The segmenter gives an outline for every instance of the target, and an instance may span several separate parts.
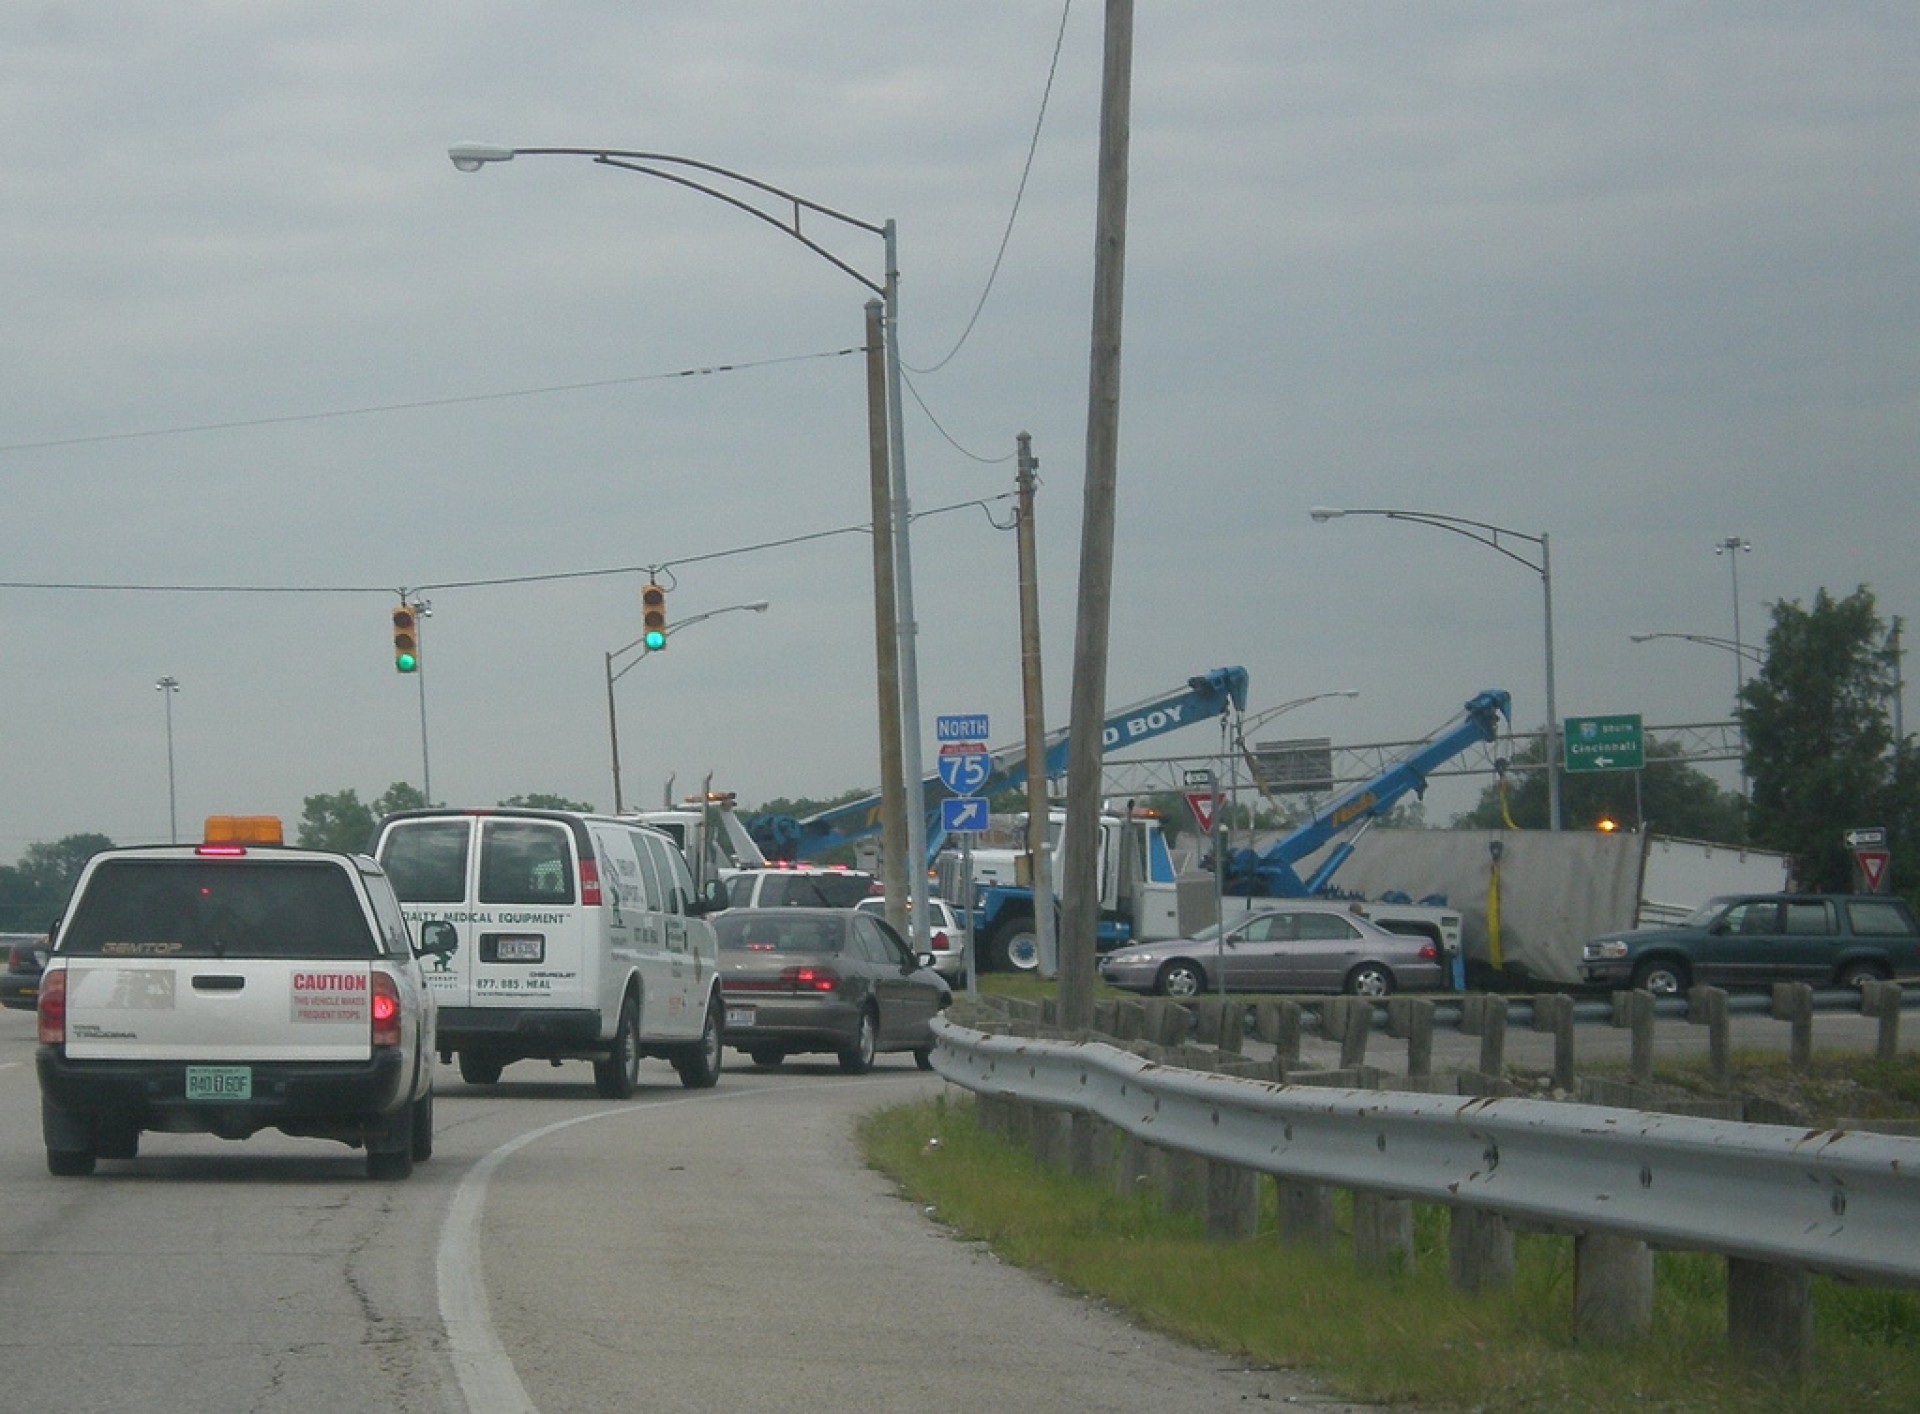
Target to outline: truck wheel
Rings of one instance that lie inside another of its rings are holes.
[[[429,1160],[433,1152],[433,1092],[429,1092],[414,1103],[411,1142],[412,1157],[417,1162]]]
[[[1205,978],[1197,966],[1187,961],[1173,961],[1162,968],[1155,981],[1155,990],[1162,995],[1175,998],[1190,998],[1200,995],[1206,988]]]
[[[700,1040],[697,1045],[676,1060],[676,1067],[684,1088],[691,1089],[711,1088],[717,1084],[722,1069],[722,1014],[717,997],[709,1004]]]
[[[1657,958],[1641,962],[1634,970],[1631,985],[1633,990],[1644,990],[1657,997],[1681,995],[1690,987],[1690,974],[1684,964],[1669,959]]]
[[[458,1054],[458,1070],[464,1082],[475,1085],[491,1085],[499,1082],[504,1066],[498,1058],[479,1051],[461,1050]]]
[[[366,1159],[368,1179],[379,1181],[401,1181],[412,1175],[415,1157],[415,1130],[416,1108],[409,1102],[392,1116],[381,1139],[375,1141],[369,1138]]]
[[[42,1123],[48,1171],[52,1176],[67,1177],[85,1176],[94,1172],[97,1158],[95,1129],[91,1121],[56,1106],[42,1096]]]
[[[1037,969],[1039,965],[1039,953],[1035,929],[1031,919],[1022,919],[1004,926],[995,933],[992,941],[991,954],[996,970],[1025,972]]]
[[[630,1099],[637,1089],[640,1054],[638,1011],[636,999],[630,994],[623,1003],[612,1048],[606,1056],[594,1061],[596,1090],[602,1098],[620,1100]]]

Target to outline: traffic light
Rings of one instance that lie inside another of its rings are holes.
[[[396,671],[404,674],[417,672],[419,663],[419,652],[415,610],[403,604],[392,610],[393,638]]]
[[[648,651],[657,651],[665,648],[667,639],[666,591],[659,583],[649,583],[643,590],[643,644]]]

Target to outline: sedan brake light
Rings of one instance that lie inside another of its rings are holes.
[[[798,991],[830,992],[836,989],[842,981],[840,975],[833,968],[807,965],[784,968],[779,978],[781,983]]]
[[[933,932],[931,939],[931,950],[937,952],[945,952],[950,950],[948,934],[943,930]]]
[[[1433,943],[1429,942],[1422,946],[1418,954],[1419,958],[1423,961],[1436,961],[1439,957],[1439,950]]]

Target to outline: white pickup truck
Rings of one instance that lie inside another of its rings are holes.
[[[451,925],[428,922],[416,947],[387,878],[369,857],[283,847],[279,820],[269,817],[212,817],[200,845],[107,850],[87,862],[61,924],[39,989],[37,1063],[48,1168],[57,1177],[91,1174],[99,1160],[132,1160],[143,1131],[201,1133],[240,1140],[268,1128],[364,1148],[369,1177],[399,1180],[432,1153],[435,1008],[419,957],[442,957],[456,945]]]

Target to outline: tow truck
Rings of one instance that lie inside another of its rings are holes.
[[[1428,775],[1441,764],[1476,745],[1494,741],[1512,706],[1507,692],[1488,689],[1466,703],[1463,718],[1372,779],[1341,793],[1263,852],[1233,851],[1223,864],[1224,911],[1231,917],[1254,910],[1258,899],[1281,897],[1343,897],[1332,889],[1331,879],[1367,830],[1408,793],[1423,794]],[[1131,808],[1104,813],[1098,870],[1101,906],[1095,946],[1101,953],[1123,944],[1179,937],[1177,881],[1171,855],[1154,812]],[[976,886],[974,926],[983,965],[1001,970],[1030,970],[1038,965],[1031,889],[1025,886],[1016,852],[974,850],[972,859]],[[1352,900],[1357,911],[1389,930],[1428,936],[1451,957],[1460,954],[1462,917],[1437,898],[1414,902],[1399,895],[1377,900]],[[1335,838],[1340,843],[1304,880],[1294,867]],[[1049,812],[1054,856],[1060,852],[1064,813]]]

